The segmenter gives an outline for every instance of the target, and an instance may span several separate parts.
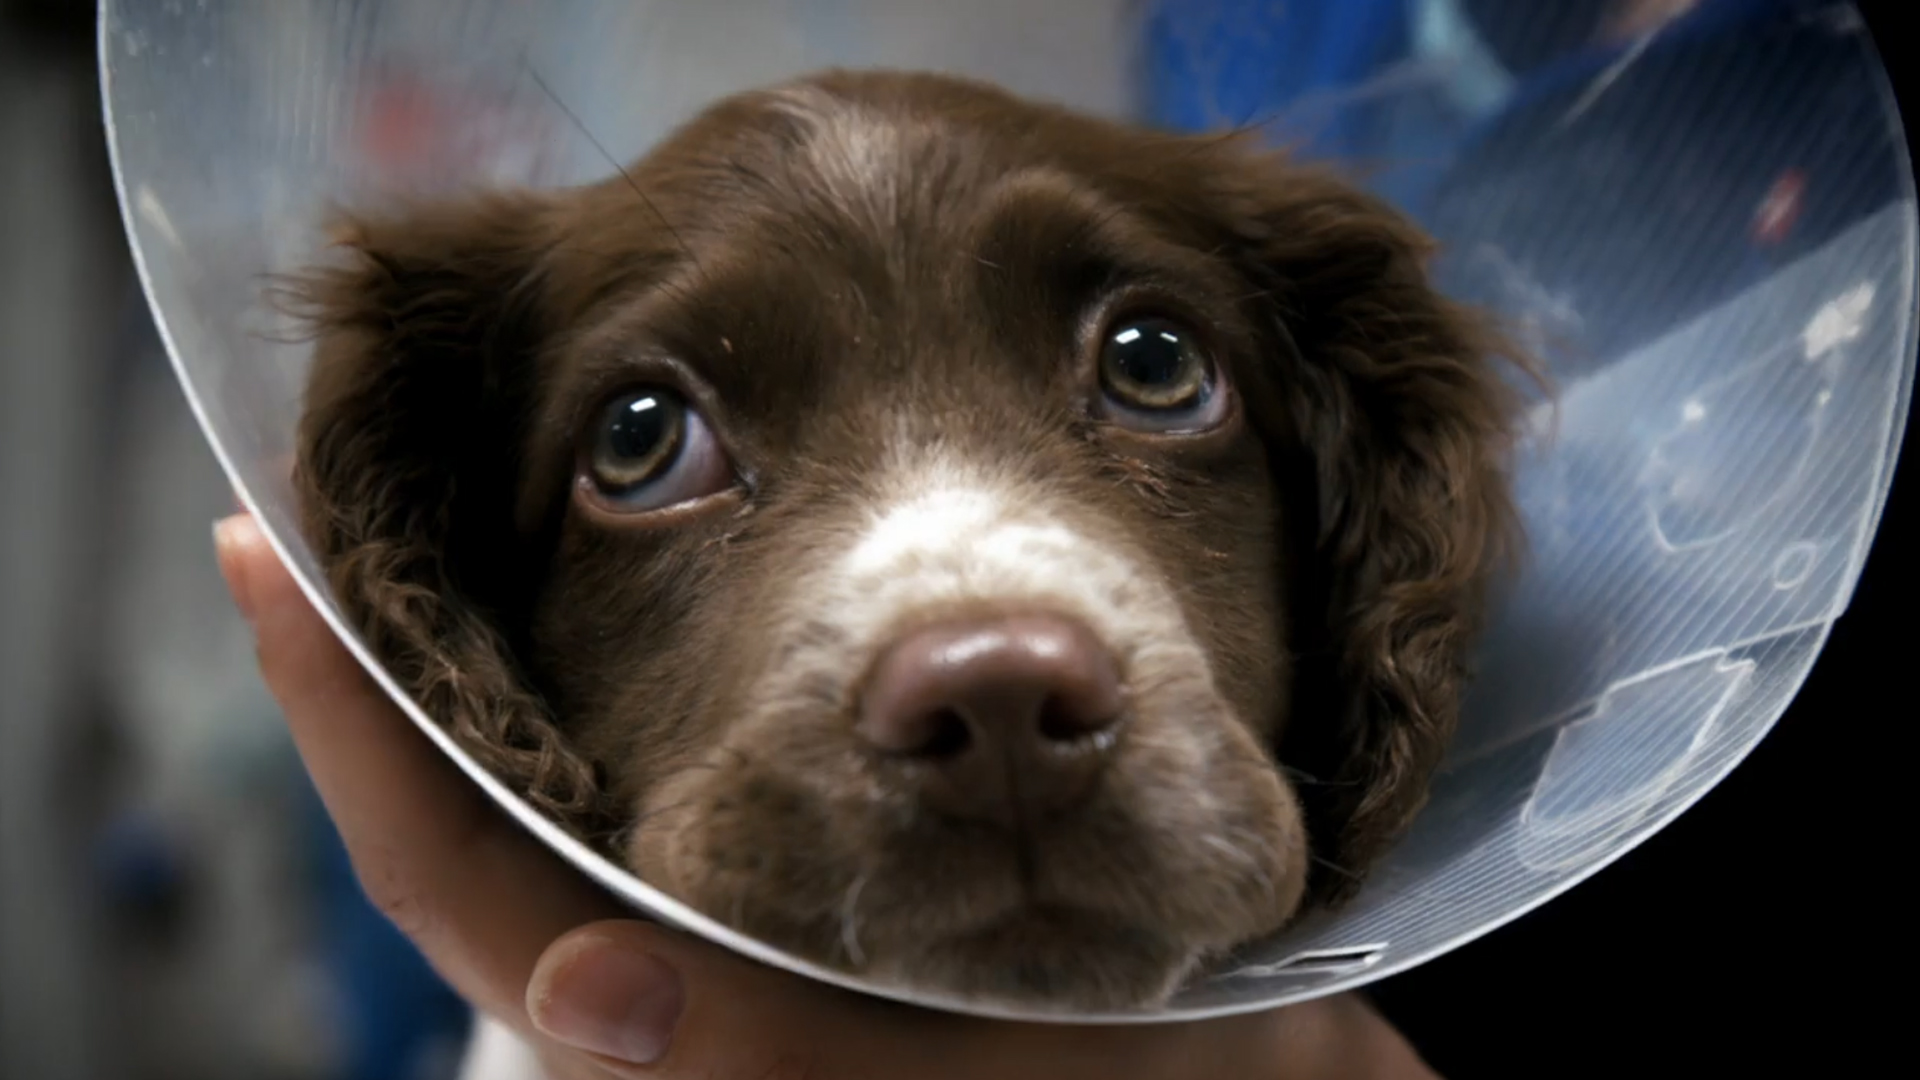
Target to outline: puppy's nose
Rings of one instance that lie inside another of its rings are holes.
[[[857,731],[877,750],[924,766],[922,795],[934,809],[958,816],[1014,824],[1067,807],[1086,793],[1099,772],[1125,704],[1115,659],[1088,627],[1061,615],[1021,614],[942,623],[918,629],[892,645],[877,662],[861,700]]]

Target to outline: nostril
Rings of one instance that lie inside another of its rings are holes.
[[[929,725],[930,736],[925,743],[914,751],[912,756],[939,761],[949,760],[966,752],[973,743],[973,736],[967,723],[957,711],[950,709],[942,709],[934,714]]]

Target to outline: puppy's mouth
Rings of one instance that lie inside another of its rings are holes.
[[[1171,995],[1201,959],[1179,941],[1140,923],[1119,918],[1095,909],[1036,902],[989,920],[969,931],[927,941],[917,953],[903,955],[889,964],[875,966],[872,974],[913,985],[933,980],[941,989],[966,997],[1002,1001],[1040,1009],[1071,1007],[1100,1011],[1123,1011],[1155,1003]]]
[[[1089,818],[1099,813],[1090,803],[1088,820],[1077,814],[1013,831],[934,827],[900,839],[884,872],[871,874],[857,899],[842,909],[833,961],[891,983],[1032,1007],[1125,1010],[1159,1002],[1171,994],[1205,956],[1214,936],[1186,915],[1155,904],[1151,894],[1179,887],[1164,877],[1162,858],[1152,838],[1138,834],[1124,840]]]
[[[1249,739],[1238,740],[1218,705],[1213,711],[1140,713],[1118,730],[1087,790],[1043,811],[1026,802],[1004,813],[953,814],[953,805],[979,808],[974,795],[913,782],[864,749],[809,753],[797,739],[784,746],[720,750],[661,787],[634,836],[629,856],[641,876],[745,933],[810,959],[914,990],[990,1000],[1043,1010],[1125,1011],[1162,1003],[1209,957],[1277,928],[1298,909],[1304,878],[1304,839],[1291,793]]]

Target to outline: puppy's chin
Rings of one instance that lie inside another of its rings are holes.
[[[856,764],[859,755],[839,755],[840,771],[823,755],[810,759],[798,745],[753,753],[725,747],[665,781],[648,800],[626,850],[638,876],[735,929],[813,961],[904,988],[1050,1012],[1123,1012],[1159,1006],[1209,959],[1279,929],[1302,906],[1306,870],[1304,829],[1295,797],[1249,737],[1187,740],[1171,722],[1130,742],[1097,792],[1071,814],[1019,829],[938,818],[893,794]],[[1184,758],[1177,749],[1203,746],[1200,759]]]
[[[973,931],[932,939],[896,955],[876,958],[865,973],[883,982],[1046,1011],[1121,1012],[1160,1005],[1173,994],[1204,958],[1200,951],[1178,937],[1112,918],[1102,912],[1061,906],[1027,905],[985,923]]]

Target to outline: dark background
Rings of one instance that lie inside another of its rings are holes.
[[[1915,548],[1913,440],[1909,431],[1882,524],[1854,596],[1797,699],[1752,756],[1684,816],[1611,867],[1550,904],[1467,947],[1376,986],[1373,998],[1441,1073],[1456,1078],[1505,1076],[1878,1075],[1897,1070],[1910,1020],[1902,969],[1911,959],[1913,894],[1893,885],[1912,846],[1906,733],[1916,710],[1903,691],[1914,657],[1912,572],[1904,561]],[[1914,68],[1911,0],[1860,4],[1894,81],[1911,146],[1920,103]]]

